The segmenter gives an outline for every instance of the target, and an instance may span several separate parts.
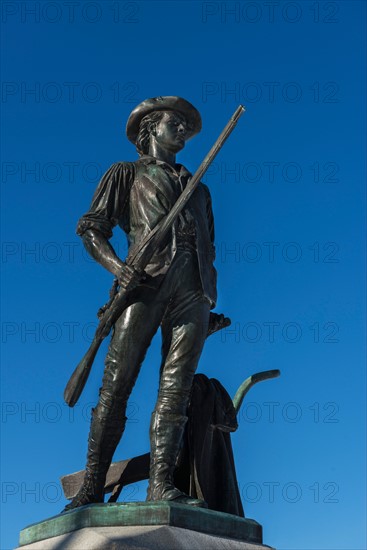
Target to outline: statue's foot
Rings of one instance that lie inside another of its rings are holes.
[[[97,477],[91,474],[86,474],[83,484],[76,496],[74,497],[70,503],[65,506],[61,513],[69,511],[88,504],[97,503],[104,503],[104,490],[103,492],[104,484],[102,486]]]
[[[93,503],[102,503],[105,501],[104,500],[97,499],[93,497],[95,496],[86,495],[77,495],[69,504],[65,506],[61,513],[63,513],[73,509],[75,509],[82,506]]]
[[[208,508],[207,504],[203,499],[199,499],[193,498],[183,493],[181,494],[183,495],[175,497],[174,499],[169,499],[172,501],[176,503],[188,505],[196,507]]]
[[[199,507],[208,508],[207,504],[204,500],[191,497],[182,492],[174,487],[167,487],[169,488],[164,488],[159,491],[154,491],[148,496],[147,501],[172,501],[176,503]]]

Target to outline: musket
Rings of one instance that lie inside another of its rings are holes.
[[[143,275],[146,267],[159,247],[181,211],[186,205],[199,184],[201,179],[236,125],[245,109],[241,104],[236,110],[214,144],[170,211],[141,242],[130,250],[125,263]],[[72,408],[77,402],[87,381],[95,357],[103,340],[110,332],[113,326],[126,308],[128,301],[128,296],[132,288],[127,287],[127,289],[120,289],[107,309],[102,314],[92,342],[88,350],[74,371],[68,382],[64,391],[64,400]]]

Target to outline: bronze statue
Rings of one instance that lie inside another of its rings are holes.
[[[160,325],[162,332],[162,357],[158,398],[151,420],[150,433],[150,470],[147,500],[168,500],[196,506],[205,506],[205,501],[190,497],[176,488],[173,481],[173,474],[187,418],[187,406],[194,375],[207,334],[217,329],[212,326],[228,324],[229,320],[210,313],[216,302],[216,271],[214,267],[214,224],[209,190],[195,174],[193,178],[185,167],[176,163],[176,155],[201,128],[201,115],[191,103],[179,97],[167,96],[145,100],[133,110],[128,120],[126,130],[128,137],[136,146],[140,158],[134,162],[120,162],[113,164],[103,177],[94,195],[90,209],[79,221],[77,231],[90,255],[117,278],[119,291],[101,313],[103,328],[88,353],[87,362],[81,362],[66,390],[66,398],[71,406],[75,403],[82,389],[102,337],[113,327],[113,333],[106,358],[104,375],[97,406],[93,411],[89,438],[86,471],[82,486],[65,511],[90,503],[103,502],[105,479],[116,447],[124,431],[126,406],[151,340]],[[109,242],[116,224],[127,234],[129,251],[126,263],[118,257]],[[243,111],[241,106],[222,139],[212,156],[217,152]],[[205,159],[200,174],[204,173],[209,161]]]

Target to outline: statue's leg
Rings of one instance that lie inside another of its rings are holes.
[[[210,309],[210,305],[203,297],[196,259],[188,253],[182,255],[176,264],[177,282],[174,286],[172,298],[162,323],[162,336],[163,340],[160,385],[158,399],[152,417],[150,430],[151,454],[150,476],[147,500],[169,500],[194,505],[206,505],[203,501],[189,497],[174,487],[173,475],[187,418],[186,413],[192,382],[207,334]]]
[[[159,326],[164,310],[164,306],[155,295],[156,291],[148,289],[142,289],[139,295],[139,300],[127,308],[116,323],[105,362],[105,370],[98,404],[93,410],[88,445],[86,472],[82,487],[71,503],[66,506],[65,511],[90,503],[104,501],[104,488],[107,472],[116,448],[120,440],[125,427],[127,402],[135,383],[147,350],[152,338]]]

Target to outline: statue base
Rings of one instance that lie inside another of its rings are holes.
[[[110,548],[117,550],[132,548],[162,550],[171,549],[202,550],[203,548],[237,550],[265,550],[270,548],[262,545],[262,527],[256,521],[220,512],[164,501],[159,502],[90,504],[29,526],[20,532],[19,550],[49,550],[62,548],[66,550],[100,550]]]

